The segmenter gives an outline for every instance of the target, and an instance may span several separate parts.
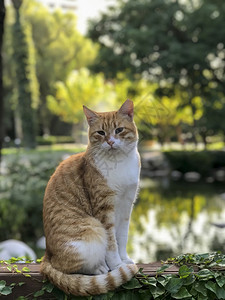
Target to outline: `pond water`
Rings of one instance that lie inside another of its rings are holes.
[[[181,254],[190,252],[195,253],[201,253],[213,251],[225,251],[225,185],[220,183],[206,183],[204,182],[190,183],[180,181],[175,182],[165,177],[159,180],[146,178],[142,179],[139,195],[133,210],[130,226],[128,246],[128,252],[134,261],[146,263],[171,257]]]

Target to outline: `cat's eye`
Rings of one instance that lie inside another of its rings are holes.
[[[103,131],[97,131],[97,133],[103,136],[105,135],[105,132]]]
[[[119,127],[121,128],[118,128],[115,130],[115,134],[118,134],[123,131],[124,128],[123,127]]]

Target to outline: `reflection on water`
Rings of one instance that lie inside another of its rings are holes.
[[[138,198],[133,210],[130,227],[128,247],[128,251],[131,257],[137,262],[147,262],[165,259],[172,256],[187,252],[198,253],[214,251],[218,250],[225,251],[225,185],[204,183],[170,182],[168,178],[164,178],[160,180],[143,179],[141,183],[141,187]]]

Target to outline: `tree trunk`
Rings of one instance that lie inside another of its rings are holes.
[[[178,124],[175,128],[178,142],[182,145],[184,144],[184,141],[182,137],[182,128],[180,124]]]
[[[19,112],[18,114],[18,109],[15,109],[14,112],[14,118],[15,130],[14,128],[15,132],[15,136],[17,140],[18,138],[21,142],[23,139],[23,133],[22,126],[22,122]]]
[[[13,28],[13,39],[14,55],[18,93],[18,101],[17,106],[18,112],[22,121],[23,139],[23,144],[26,149],[31,149],[36,147],[36,134],[35,113],[32,107],[32,95],[30,78],[29,73],[30,66],[28,65],[28,61],[29,51],[23,24],[21,23],[20,12],[20,7],[22,3],[22,0],[12,0],[15,10],[15,22]]]
[[[3,80],[2,61],[2,49],[3,41],[4,25],[5,13],[5,9],[4,0],[0,0],[0,164],[1,162],[2,150],[4,135],[4,124],[3,120],[4,116],[4,108],[3,89]]]

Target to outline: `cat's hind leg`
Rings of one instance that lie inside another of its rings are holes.
[[[108,272],[108,267],[105,262],[107,245],[107,236],[106,231],[100,222],[96,219],[92,217],[89,217],[76,222],[67,230],[71,233],[62,235],[60,240],[55,241],[54,245],[52,248],[51,263],[53,267],[66,273],[96,274],[102,274]]]
[[[108,267],[105,260],[106,256],[107,244],[107,235],[106,231],[102,225],[97,219],[90,217],[86,225],[86,230],[83,230],[83,235],[81,235],[75,239],[68,242],[67,241],[67,245],[71,251],[78,254],[81,259],[82,259],[83,263],[82,267],[78,271],[78,273],[87,274],[97,274],[95,275],[106,273],[110,270]]]
[[[106,243],[99,241],[93,241],[93,240],[89,242],[83,241],[79,240],[81,241],[73,241],[69,242],[69,246],[73,249],[74,249],[74,252],[79,253],[79,255],[82,259],[83,263],[81,267],[76,273],[95,275],[103,274],[108,272],[108,266],[107,266],[105,261],[106,251]]]

